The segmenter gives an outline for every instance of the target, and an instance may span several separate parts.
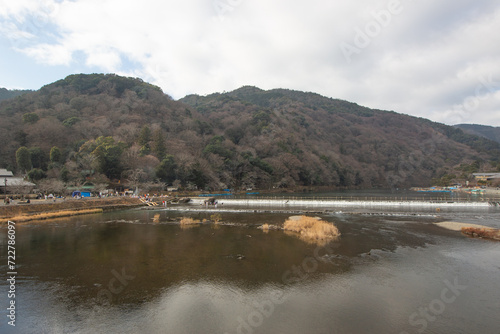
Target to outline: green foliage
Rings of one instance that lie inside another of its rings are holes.
[[[224,135],[231,140],[234,144],[238,145],[242,138],[243,139],[245,135],[245,129],[241,126],[236,126],[234,127],[229,128],[225,131]]]
[[[203,121],[197,120],[195,121],[197,128],[197,132],[201,135],[208,135],[213,134],[213,127],[208,123]]]
[[[142,155],[146,155],[150,153],[151,151],[150,144],[152,137],[152,133],[150,129],[147,125],[144,125],[141,129],[140,133],[139,134],[137,142],[141,146],[140,153]]]
[[[191,168],[187,177],[187,180],[195,185],[200,189],[204,189],[207,185],[208,183],[208,179],[205,175],[199,163],[195,163]]]
[[[37,168],[45,170],[47,169],[47,158],[45,152],[44,152],[38,147],[33,147],[29,149],[32,165],[33,168]]]
[[[170,155],[167,155],[161,162],[156,169],[156,175],[160,180],[161,181],[166,183],[169,184],[173,183],[178,177],[177,172],[177,165],[175,161],[174,156]]]
[[[80,155],[87,153],[95,157],[98,165],[98,171],[110,179],[116,179],[120,178],[123,168],[121,161],[121,156],[126,145],[118,141],[118,143],[111,137],[105,137],[101,136],[94,140],[86,142],[79,150]]]
[[[161,160],[165,157],[167,148],[165,142],[166,140],[162,130],[160,129],[156,129],[153,135],[152,151],[159,160]]]
[[[17,131],[16,131],[14,135],[14,140],[18,142],[21,146],[26,146],[28,142],[27,137],[27,133],[21,130]]]
[[[34,168],[28,172],[27,177],[33,182],[35,182],[47,177],[46,173],[42,170],[38,168]]]
[[[65,167],[63,167],[60,172],[60,174],[59,176],[61,180],[62,181],[66,183],[69,182],[70,178],[70,174],[69,170]]]
[[[144,125],[141,129],[138,139],[138,144],[142,146],[149,144],[152,138],[152,134],[150,128],[146,125]]]
[[[55,147],[52,147],[49,154],[50,160],[53,163],[60,163],[61,161],[62,155],[60,150],[57,146],[53,146]]]
[[[479,172],[481,163],[479,160],[475,160],[473,163],[469,164],[462,164],[459,169],[465,173],[471,174]]]
[[[16,162],[18,167],[20,171],[24,173],[26,172],[32,168],[31,156],[30,152],[27,147],[21,146],[16,152]]]
[[[25,113],[22,118],[23,122],[28,124],[32,124],[36,123],[39,119],[39,117],[36,113],[32,112],[30,113]]]
[[[211,138],[209,142],[205,147],[203,151],[205,153],[209,153],[216,154],[222,157],[229,159],[233,157],[233,152],[225,147],[224,148],[224,144],[223,144],[225,140],[224,136],[222,136],[218,135]]]
[[[67,77],[63,80],[56,82],[55,85],[60,86],[65,86],[69,85],[71,87],[77,92],[82,94],[97,93],[98,91],[97,87],[99,83],[103,80],[105,76],[101,74],[94,74],[86,75],[74,74],[76,75],[71,75]]]
[[[252,156],[254,155],[248,156],[247,154],[247,158],[250,163],[254,166],[269,174],[271,174],[273,173],[273,169],[271,165],[257,157]]]
[[[270,124],[271,120],[271,116],[269,111],[264,111],[262,110],[252,115],[252,124],[256,127],[259,132],[261,131]]]
[[[62,122],[64,126],[68,127],[72,127],[75,124],[81,121],[82,120],[78,117],[73,116],[66,119]]]

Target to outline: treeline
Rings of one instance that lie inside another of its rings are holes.
[[[370,109],[349,102],[331,99],[315,94],[280,89],[264,91],[254,87],[245,87],[229,93],[204,96],[191,95],[175,102],[157,87],[137,79],[113,75],[93,74],[89,75],[73,75],[30,93],[0,103],[0,141],[0,166],[26,175],[38,184],[53,179],[66,185],[103,185],[116,184],[146,188],[173,185],[191,189],[210,189],[285,188],[298,186],[371,187],[398,187],[414,185],[429,185],[430,179],[456,174],[461,164],[481,161],[484,169],[496,164],[499,145],[464,133],[460,130],[397,113]]]
[[[29,90],[9,90],[5,88],[0,88],[0,101],[3,100],[9,99],[32,91]]]

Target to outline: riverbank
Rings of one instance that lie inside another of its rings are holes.
[[[445,222],[435,223],[435,225],[452,231],[457,231],[474,238],[482,238],[500,241],[500,230],[486,226],[477,224],[465,223],[446,221]]]
[[[0,223],[5,223],[9,220],[22,222],[27,221],[72,216],[82,214],[96,213],[105,211],[137,207],[145,205],[138,198],[122,197],[109,197],[111,198],[91,199],[57,199],[56,202],[42,200],[27,204],[4,205],[0,207]]]

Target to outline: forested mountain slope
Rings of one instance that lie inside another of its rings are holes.
[[[22,173],[30,172],[32,179],[57,178],[67,183],[122,181],[136,184],[160,179],[163,183],[210,189],[233,188],[263,188],[305,186],[372,187],[397,187],[428,184],[432,178],[459,171],[462,165],[481,160],[486,164],[499,158],[500,144],[465,133],[458,129],[426,120],[386,111],[374,110],[349,102],[327,98],[316,94],[280,89],[266,91],[253,87],[243,87],[232,92],[205,96],[190,95],[176,102],[157,87],[136,79],[113,75],[93,74],[89,75],[73,75],[16,98],[0,102],[0,166]]]

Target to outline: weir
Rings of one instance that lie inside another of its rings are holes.
[[[226,198],[222,199],[218,199],[218,204],[228,206],[238,206],[261,207],[265,206],[274,207],[284,207],[333,208],[337,207],[344,208],[422,208],[430,209],[459,208],[490,208],[498,203],[491,200],[477,201],[464,201],[442,200],[407,199],[403,200],[395,199],[384,199],[380,200],[374,199],[361,199],[357,198],[345,199],[319,199],[303,198],[299,199],[295,198],[265,198],[243,199],[233,199]],[[197,198],[193,198],[191,203],[203,205],[205,200]]]

